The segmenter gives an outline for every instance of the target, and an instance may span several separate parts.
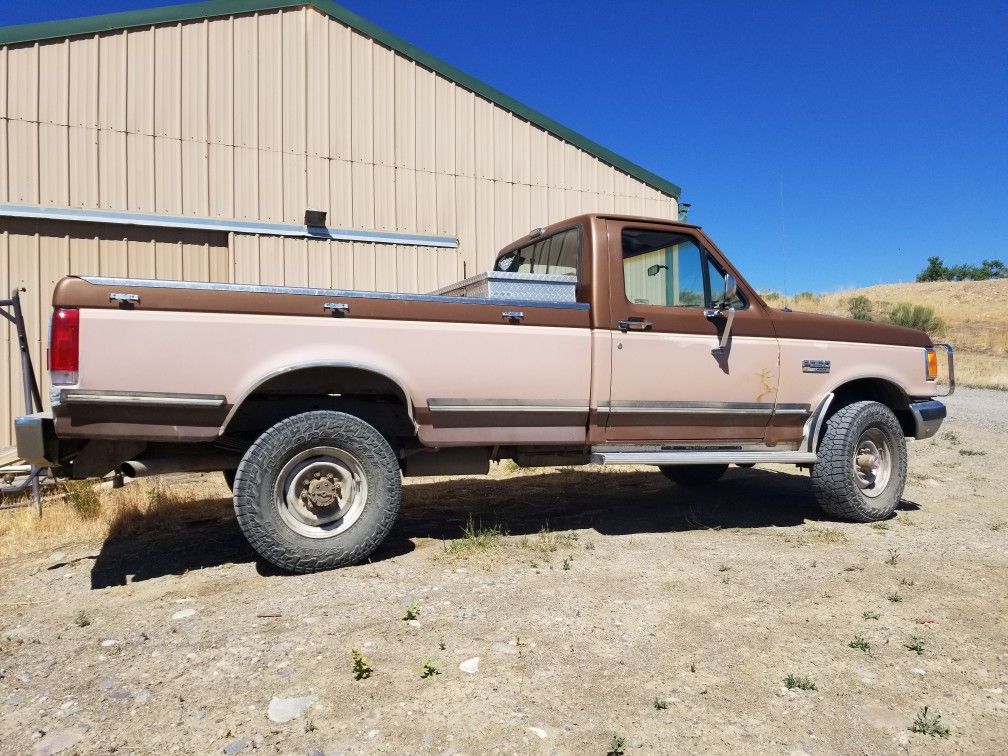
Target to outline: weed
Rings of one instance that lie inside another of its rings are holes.
[[[557,551],[561,548],[573,548],[578,538],[577,534],[572,532],[560,532],[552,531],[547,523],[534,538],[523,537],[519,543],[520,547],[539,553],[548,559],[549,555]]]
[[[626,747],[626,738],[615,732],[613,732],[611,738],[608,750],[605,756],[624,756]]]
[[[908,643],[904,644],[905,648],[914,652],[918,655],[922,655],[924,651],[924,645],[923,638],[916,635],[912,635]]]
[[[989,526],[991,530],[996,532],[1001,530],[1008,526],[1008,522],[1002,520],[997,521],[993,522]]]
[[[504,459],[499,462],[499,467],[504,471],[512,474],[518,472],[521,468],[514,460],[510,459]]]
[[[304,732],[307,734],[314,732],[317,729],[312,720],[307,720],[304,726]]]
[[[435,676],[440,675],[441,673],[435,661],[427,657],[422,663],[421,672],[421,680]]]
[[[356,649],[352,649],[351,653],[352,661],[352,669],[355,680],[360,680],[369,678],[373,671],[369,660],[364,656],[360,650]]]
[[[456,556],[463,556],[478,553],[485,552],[498,545],[504,533],[500,525],[485,526],[481,523],[476,523],[470,515],[463,529],[462,538],[450,541],[443,547],[446,553]]]
[[[979,456],[986,456],[986,452],[982,451],[962,448],[957,451],[962,456],[970,457]]]
[[[585,543],[585,550],[594,550],[595,546],[594,542],[590,541]]]
[[[439,650],[444,651],[447,649],[446,643],[443,640],[439,642]]]
[[[950,445],[957,445],[960,443],[960,439],[956,433],[952,431],[946,431],[942,434],[942,438],[949,442]]]
[[[926,705],[916,716],[914,721],[909,729],[915,733],[923,734],[935,737],[935,736],[944,738],[949,736],[950,732],[949,728],[942,724],[940,714],[928,715],[928,708]]]
[[[897,549],[891,548],[888,551],[889,555],[885,563],[891,566],[895,566],[900,558],[900,553]]]
[[[867,621],[868,620],[879,620],[880,616],[877,612],[865,611],[863,614],[863,619]]]
[[[915,579],[910,579],[903,577],[905,578],[901,578],[900,583],[901,586],[911,587],[915,585]]]
[[[402,619],[405,621],[415,620],[419,617],[420,607],[420,603],[416,601],[406,606]]]
[[[572,561],[573,558],[570,555],[563,560],[562,567],[563,570],[568,571],[571,569]]]
[[[668,704],[666,700],[662,697],[656,696],[653,701],[653,705],[656,710],[664,710],[668,708]]]
[[[93,485],[93,481],[87,480],[68,480],[63,482],[66,497],[73,509],[82,520],[94,520],[99,516],[101,508],[101,500]]]
[[[903,601],[903,597],[899,593],[894,591],[888,594],[887,597],[888,600],[893,603],[900,603]]]
[[[695,663],[691,663],[690,667],[690,671],[691,673],[695,673],[696,672],[696,668]]]
[[[870,527],[876,530],[882,531],[886,531],[890,529],[889,524],[885,522],[880,521],[871,523]]]
[[[88,615],[82,610],[75,616],[74,622],[78,627],[83,628],[88,626],[92,624],[92,621]]]
[[[730,577],[726,574],[722,576],[721,580],[722,584],[728,585],[730,582]]]
[[[719,567],[719,572],[726,572],[732,569],[728,566],[723,564]]]
[[[816,685],[809,677],[802,675],[789,674],[782,680],[787,690],[798,689],[805,691],[814,691],[818,689]]]
[[[804,528],[802,535],[806,539],[823,543],[842,543],[847,541],[847,538],[843,531],[837,528],[808,526]]]
[[[860,650],[867,653],[870,652],[871,648],[870,644],[866,639],[859,635],[856,635],[852,641],[848,644],[850,648]]]
[[[844,568],[844,571],[847,572],[862,571],[864,570],[863,566],[857,565],[851,565]]]

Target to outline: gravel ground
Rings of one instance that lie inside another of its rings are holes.
[[[363,753],[604,753],[624,738],[626,752],[883,753],[1003,753],[1008,736],[1008,478],[1006,426],[1008,394],[963,390],[950,400],[951,418],[936,439],[910,444],[910,481],[896,518],[875,526],[829,522],[815,509],[806,475],[789,468],[732,469],[721,483],[705,489],[676,488],[653,470],[557,470],[456,480],[427,479],[407,485],[403,517],[385,548],[370,564],[319,575],[285,576],[256,561],[231,519],[133,540],[74,545],[0,565],[0,753]],[[486,550],[460,548],[457,538],[469,516],[507,531]],[[948,729],[947,737],[910,732],[923,706]],[[353,648],[365,656],[372,673],[357,681],[350,663]],[[815,689],[786,688],[787,675],[808,679]]]

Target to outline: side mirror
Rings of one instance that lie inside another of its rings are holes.
[[[737,293],[737,281],[734,275],[730,274],[725,274],[725,286],[724,297],[722,301],[722,307],[727,308],[736,297]]]
[[[646,272],[649,277],[653,277],[657,275],[661,269],[667,269],[667,265],[653,264],[647,268]]]

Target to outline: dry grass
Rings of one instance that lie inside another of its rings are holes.
[[[165,483],[156,478],[133,482],[120,489],[110,489],[107,483],[95,486],[97,511],[78,505],[87,484],[76,483],[69,491],[55,494],[43,501],[43,516],[39,518],[32,507],[0,511],[0,558],[28,554],[42,550],[55,549],[69,543],[98,543],[110,538],[118,539],[144,532],[172,530],[194,522],[217,520],[233,516],[230,493],[219,476],[208,476],[192,481]]]
[[[865,296],[870,300],[876,313],[885,312],[899,301],[930,306],[945,325],[940,333],[931,334],[933,338],[951,343],[956,351],[956,374],[959,385],[1008,390],[1008,311],[1001,305],[1008,297],[1008,279],[1001,280],[888,284],[859,289],[816,295],[796,295],[788,303],[793,310],[848,316],[849,301],[854,296]],[[764,296],[773,307],[783,306],[785,300],[778,294],[772,292]]]

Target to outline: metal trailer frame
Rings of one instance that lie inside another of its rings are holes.
[[[20,293],[27,290],[23,288],[15,288],[8,299],[0,300],[0,315],[14,325],[17,335],[21,358],[22,383],[26,416],[44,410],[37,378],[31,357],[20,299]],[[0,486],[0,494],[6,496],[19,494],[30,485],[37,513],[41,517],[42,510],[40,480],[47,468],[32,465],[28,475],[24,480],[9,486]]]

